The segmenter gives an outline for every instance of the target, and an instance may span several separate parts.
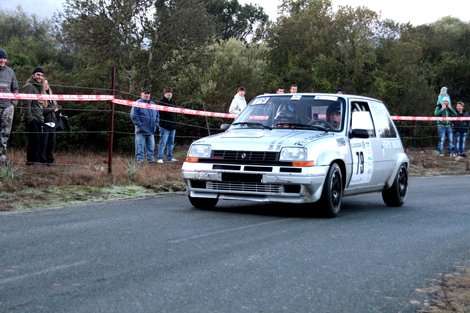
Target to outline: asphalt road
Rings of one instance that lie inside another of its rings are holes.
[[[345,198],[341,215],[334,219],[325,219],[308,212],[310,207],[272,204],[254,205],[241,202],[221,202],[215,211],[194,210],[183,194],[18,213],[0,213],[0,312],[305,312],[414,312],[426,296],[417,290],[428,286],[443,273],[449,272],[470,260],[470,205],[468,199],[470,176],[411,179],[408,199],[403,208],[387,208],[378,193]]]

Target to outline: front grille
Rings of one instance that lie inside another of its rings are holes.
[[[224,191],[250,192],[265,193],[282,193],[283,189],[283,185],[275,185],[255,183],[230,182],[218,182],[208,181],[206,187],[207,190]]]
[[[212,160],[231,161],[238,161],[260,163],[264,163],[275,162],[279,160],[279,152],[274,152],[252,151],[241,151],[219,150],[214,150],[212,154]]]

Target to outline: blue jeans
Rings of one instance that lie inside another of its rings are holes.
[[[145,152],[146,154],[148,163],[149,162],[154,162],[154,158],[155,142],[154,135],[146,135],[138,133],[139,134],[135,134],[135,152],[136,158],[138,162],[142,162],[144,159]]]
[[[437,126],[438,130],[438,150],[439,154],[443,154],[445,138],[447,135],[448,148],[448,152],[451,153],[453,152],[453,148],[452,129],[450,125],[445,126],[443,125],[439,125]]]
[[[457,131],[455,133],[455,152],[458,153],[465,153],[465,147],[467,135],[467,131],[463,132]]]
[[[171,160],[173,158],[172,151],[173,153],[175,135],[176,133],[176,129],[170,131],[162,127],[159,127],[160,134],[160,138],[158,146],[158,159],[162,161],[163,158],[165,147],[167,148],[167,160]]]

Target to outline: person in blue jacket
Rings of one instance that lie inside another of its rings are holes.
[[[155,148],[155,138],[154,136],[159,124],[159,112],[153,109],[136,107],[132,107],[130,114],[131,119],[135,127],[135,152],[137,163],[143,163],[145,155],[147,157],[147,161],[150,165],[155,162],[154,154]],[[150,100],[151,93],[150,89],[147,88],[142,91],[140,98],[135,101],[151,104],[156,104]]]

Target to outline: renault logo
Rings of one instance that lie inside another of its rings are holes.
[[[247,155],[245,154],[247,153],[242,153],[241,158],[244,159],[245,159]]]

